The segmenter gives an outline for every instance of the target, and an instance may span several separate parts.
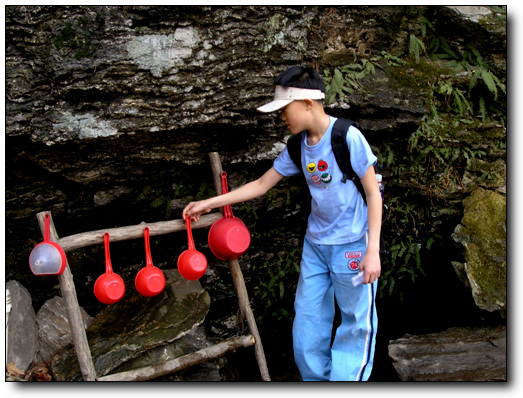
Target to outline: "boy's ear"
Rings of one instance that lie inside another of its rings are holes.
[[[314,103],[314,101],[310,99],[304,99],[302,100],[307,109],[312,109],[312,107]]]

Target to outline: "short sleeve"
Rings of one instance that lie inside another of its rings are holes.
[[[361,178],[365,175],[367,169],[377,161],[377,157],[373,154],[369,144],[361,132],[356,127],[352,126],[348,129],[347,142],[351,158],[351,164],[356,175]]]
[[[274,169],[279,173],[285,177],[289,177],[297,175],[301,172],[292,160],[288,151],[287,145],[280,154],[275,160],[273,164]]]

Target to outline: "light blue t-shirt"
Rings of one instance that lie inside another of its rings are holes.
[[[337,164],[331,145],[331,131],[336,118],[330,116],[330,125],[319,143],[313,146],[307,145],[305,133],[301,146],[301,158],[303,171],[312,197],[311,202],[311,213],[308,219],[307,235],[313,243],[326,245],[345,244],[359,240],[368,229],[367,208],[361,195],[352,181],[340,182],[343,175]],[[352,126],[348,129],[347,142],[351,157],[351,163],[354,171],[360,178],[364,176],[367,170],[377,159],[363,135],[356,127]],[[300,172],[290,157],[286,146],[275,160],[273,165],[276,171],[286,177],[294,176]]]

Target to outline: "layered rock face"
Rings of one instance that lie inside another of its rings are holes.
[[[416,231],[406,228],[402,220],[388,227],[392,235],[435,233],[444,235],[445,264],[437,266],[458,273],[469,286],[471,279],[464,274],[479,253],[465,242],[477,242],[463,211],[470,206],[462,202],[479,188],[496,193],[496,211],[506,203],[506,126],[496,123],[465,125],[434,142],[434,151],[448,148],[467,148],[468,158],[455,171],[455,180],[430,164],[420,173],[405,172],[401,160],[413,150],[408,139],[431,113],[429,97],[431,83],[447,79],[462,87],[468,74],[435,71],[429,64],[392,67],[387,63],[408,58],[412,36],[421,37],[427,19],[452,48],[467,51],[471,42],[487,63],[502,69],[506,64],[506,26],[492,9],[484,7],[362,6],[240,6],[7,6],[5,10],[6,30],[6,153],[6,280],[19,281],[29,292],[36,312],[59,292],[55,277],[33,277],[26,263],[30,250],[43,239],[34,215],[47,209],[52,212],[60,237],[95,230],[179,218],[186,202],[214,195],[208,152],[219,152],[231,189],[262,175],[285,146],[286,134],[277,114],[259,114],[255,108],[273,98],[273,78],[287,67],[302,64],[316,67],[327,82],[335,69],[381,57],[374,73],[359,79],[326,107],[329,114],[354,119],[382,159],[393,159],[384,173],[388,195],[403,207],[421,200],[428,217],[415,223]],[[248,286],[261,295],[260,280],[271,274],[271,263],[283,266],[290,253],[298,252],[302,235],[300,210],[307,198],[291,180],[285,180],[265,197],[234,207],[235,214],[242,217],[254,233],[251,247],[241,261]],[[226,265],[212,258],[206,243],[206,231],[198,231],[194,236],[210,260],[209,269],[202,283],[212,297],[208,320],[228,319],[236,314],[235,300]],[[67,252],[81,305],[92,318],[103,309],[92,294],[92,284],[103,271],[102,246]],[[112,248],[116,268],[129,280],[143,264],[142,242],[127,242]],[[155,261],[160,268],[171,269],[187,244],[184,233],[156,239]],[[497,295],[493,304],[479,304],[482,311],[506,313],[506,303]],[[285,286],[285,299],[292,303],[293,282]],[[475,299],[485,303],[477,289],[472,289]],[[420,180],[434,174],[433,179],[421,187]],[[500,253],[493,261],[501,268]],[[504,242],[496,242],[502,252]],[[436,283],[428,277],[425,284]],[[253,305],[262,301],[256,296]]]

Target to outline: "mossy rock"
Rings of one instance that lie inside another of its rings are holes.
[[[464,200],[464,214],[461,224],[457,226],[453,236],[454,240],[464,245],[465,259],[465,264],[453,263],[459,273],[466,272],[467,283],[471,288],[473,297],[478,307],[491,312],[500,311],[503,315],[506,311],[506,198],[498,193],[480,188],[478,188],[473,194]]]

